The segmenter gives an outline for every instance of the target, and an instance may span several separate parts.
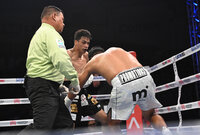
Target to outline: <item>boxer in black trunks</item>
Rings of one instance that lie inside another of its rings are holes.
[[[76,123],[77,125],[79,121],[80,123],[81,116],[89,116],[100,122],[103,125],[107,124],[107,116],[105,112],[102,109],[100,105],[96,100],[89,95],[88,94],[86,88],[83,88],[79,94],[79,99],[75,99],[76,103],[72,103],[71,106],[71,112],[77,114],[76,119]],[[88,61],[88,54],[87,50],[88,50],[91,38],[91,34],[88,30],[82,29],[80,29],[76,31],[74,35],[74,44],[73,48],[67,50],[68,55],[71,57],[71,61],[74,67],[78,73],[79,74],[81,73],[84,67]],[[92,77],[88,80],[88,84],[85,85],[85,87],[91,83],[92,83],[93,78]],[[77,108],[78,106],[78,110]]]

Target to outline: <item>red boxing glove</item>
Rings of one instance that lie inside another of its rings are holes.
[[[135,51],[134,51],[129,51],[130,55],[131,53],[136,59],[137,55]]]

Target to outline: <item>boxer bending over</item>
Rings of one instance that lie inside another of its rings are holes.
[[[90,61],[86,65],[82,73],[79,78],[80,83],[80,87],[84,87],[83,86],[91,74],[99,74],[105,78],[109,84],[113,86],[110,99],[108,106],[109,112],[108,110],[109,127],[115,131],[121,127],[119,127],[121,120],[127,120],[131,115],[136,104],[140,105],[144,119],[150,121],[154,128],[160,130],[165,134],[171,134],[165,123],[164,119],[159,115],[155,113],[154,109],[163,106],[159,102],[155,97],[155,92],[156,86],[150,74],[139,62],[139,61],[128,52],[120,48],[110,48],[104,52],[100,52],[98,47],[93,47],[89,52],[89,57]],[[70,94],[68,98],[73,99],[75,95]]]

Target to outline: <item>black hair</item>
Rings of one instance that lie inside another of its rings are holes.
[[[63,11],[59,8],[55,6],[49,5],[51,6],[48,6],[44,7],[44,8],[41,14],[41,19],[42,19],[46,16],[48,16],[55,12],[58,14],[61,12],[63,13]]]
[[[81,39],[81,37],[86,37],[90,39],[91,40],[92,38],[91,34],[88,30],[84,29],[80,29],[76,31],[74,35],[74,41],[77,40],[77,41]]]
[[[96,46],[95,46],[91,48],[88,53],[89,60],[94,56],[97,54],[101,53],[105,51],[102,47]]]

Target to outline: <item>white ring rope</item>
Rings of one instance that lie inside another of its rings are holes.
[[[178,90],[178,95],[177,106],[179,121],[179,126],[177,127],[181,127],[182,125],[182,116],[180,108],[180,103],[181,95],[181,91],[182,85],[179,85]],[[176,63],[174,58],[173,66],[175,77],[175,81],[177,82],[181,81],[180,80],[178,73],[177,65],[176,64]]]
[[[168,83],[167,83],[163,85],[156,87],[156,93],[162,92],[167,90],[171,90],[170,89],[178,87],[182,85],[182,86],[188,84],[195,82],[200,80],[200,73],[199,73],[192,75],[188,77],[178,80],[180,81],[176,81]]]
[[[24,78],[8,78],[10,79],[6,78],[0,78],[0,84],[23,84],[24,82]]]
[[[15,99],[0,99],[0,105],[8,105],[23,104],[30,104],[30,102],[28,98],[19,98]],[[183,111],[187,110],[200,108],[200,101],[194,101],[196,102],[192,102],[178,105],[180,106],[180,110]],[[177,106],[176,108],[177,105],[173,105],[173,106],[164,107],[155,109],[156,111],[156,113],[161,114],[169,113],[174,112],[178,111],[177,110]],[[107,95],[107,98],[100,98],[99,100],[109,99],[110,95]],[[100,95],[97,95],[94,96],[92,95],[95,99],[95,96],[96,96],[96,97]]]
[[[22,120],[14,120],[0,121],[0,127],[14,126],[18,126],[29,125],[31,123],[33,123],[33,119],[26,119]],[[200,108],[200,101],[195,101],[197,102],[193,102],[184,104],[180,104],[180,110],[183,111],[195,109]],[[177,105],[173,105],[175,106],[171,106],[155,109],[155,110],[157,114],[163,114],[175,112],[177,111]],[[88,117],[84,117],[80,120],[85,121],[92,120],[92,118]],[[23,102],[18,102],[17,104],[26,104]],[[14,98],[13,100],[13,104],[16,104],[14,101]],[[75,120],[74,116],[72,116],[73,120]],[[28,102],[29,102],[28,98],[27,101]],[[1,103],[0,105],[2,105]],[[5,101],[6,103],[6,100]]]
[[[199,51],[200,51],[200,43],[196,45],[178,54],[173,56],[168,59],[161,62],[149,68],[149,72],[151,73],[156,71],[169,65],[173,63],[174,62],[176,62],[195,53]]]
[[[28,98],[18,98],[14,99],[0,99],[0,105],[8,105],[21,104],[30,104],[30,102]]]
[[[178,87],[181,85],[184,85],[192,83],[200,80],[200,73],[198,73],[193,75],[192,75],[185,78],[181,79],[178,81],[176,81],[164,84],[156,87],[156,93],[162,92],[168,90]],[[16,82],[15,80],[17,79],[4,79],[1,78],[0,80],[3,80],[0,84],[9,84],[7,83],[11,84],[23,84],[23,81],[16,83],[14,82]],[[95,78],[94,80],[96,81],[100,81],[99,80]],[[98,76],[98,78],[102,78],[101,76]],[[3,83],[3,81],[6,82],[6,83]],[[10,80],[11,80],[13,81],[11,82]],[[23,79],[22,77],[21,80]],[[100,79],[102,80],[104,79]]]
[[[178,81],[176,81],[164,84],[156,87],[156,93],[162,92],[168,90],[178,87],[181,85],[184,85],[192,83],[200,80],[200,73],[198,73],[193,75],[192,75],[185,78],[181,79]],[[11,79],[1,79],[0,80],[4,80],[4,82],[5,82],[7,83],[2,83],[3,81],[1,81],[0,85],[1,84],[8,84],[7,80],[8,80],[10,81],[10,83],[15,84],[19,84],[19,83],[14,83],[16,82],[15,79],[12,79],[12,80],[12,82],[9,80],[11,80]],[[24,83],[22,82],[20,82],[20,84],[22,84]],[[96,81],[98,80],[99,81],[97,78],[96,80],[94,79]],[[100,75],[99,78],[101,77]],[[22,77],[21,80],[23,79]]]
[[[23,84],[24,82],[24,78],[8,78],[10,79],[6,78],[0,78],[0,84]],[[93,82],[94,81],[106,81],[104,80],[106,79],[101,76],[94,76]]]
[[[22,120],[14,120],[0,121],[0,127],[4,127],[15,126],[25,126],[31,124],[29,123],[33,123],[33,119],[24,119]]]
[[[188,103],[182,104],[179,105],[181,111],[183,111],[195,109],[200,108],[200,100],[198,101]],[[175,112],[177,111],[177,105],[173,105],[173,106],[164,107],[155,109],[156,113],[159,114],[163,114]]]
[[[178,100],[176,105],[155,109],[158,114],[170,113],[172,112],[189,110],[193,109],[200,108],[200,101],[193,102],[184,104],[180,104],[181,90],[182,85],[184,85],[195,82],[200,80],[200,73],[181,79],[178,77],[178,73],[176,65],[176,62],[199,51],[200,51],[200,43],[178,54],[173,56],[168,59],[161,62],[151,67],[147,68],[150,73],[152,73],[171,64],[173,64],[174,71],[175,75],[175,81],[170,83],[165,84],[157,87],[156,89],[156,93],[168,90],[177,87],[179,87],[179,95]],[[27,125],[33,122],[33,120],[32,119],[28,119],[26,120],[20,120],[4,121],[0,121],[0,127],[7,126],[16,126]],[[28,98],[19,98],[15,99],[0,99],[0,105],[22,104],[30,104]],[[0,78],[0,84],[23,84],[24,82],[24,78]],[[109,99],[110,95],[106,95],[91,95],[95,98],[99,100]],[[92,81],[105,81],[105,79],[101,76],[94,76],[94,80]],[[179,127],[182,126],[182,118],[180,113],[179,118]]]
[[[7,105],[22,104],[30,104],[30,102],[28,98],[17,98],[13,99],[0,99],[0,105]],[[110,99],[110,94],[105,94],[103,95],[91,95],[92,97],[98,100],[103,100]],[[77,95],[75,99],[78,99],[78,97]]]

